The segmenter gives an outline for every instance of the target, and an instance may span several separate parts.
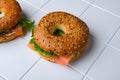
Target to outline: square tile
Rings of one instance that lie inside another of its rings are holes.
[[[27,46],[27,45],[26,41],[20,38],[18,38],[12,41],[0,44],[0,74],[3,76],[8,80],[19,80],[22,75],[23,77],[23,75],[36,61],[40,58],[39,55],[31,51],[30,50]]]
[[[32,0],[23,0],[29,2],[30,2],[30,3],[38,8],[40,8],[50,0],[34,0],[36,1]]]
[[[120,0],[97,0],[93,3],[96,5],[100,7],[110,11],[120,16]]]
[[[17,1],[19,2],[23,12],[23,15],[24,17],[29,19],[37,10],[36,8],[24,1],[20,0]]]
[[[116,48],[120,50],[120,28],[119,30],[115,35],[111,41],[110,44],[111,45]]]
[[[110,47],[107,47],[99,58],[96,62],[92,67],[88,73],[87,76],[91,77],[92,78],[94,79],[92,80],[120,80],[120,75],[119,77],[120,72],[119,67],[120,69],[120,51],[115,50]]]
[[[73,71],[71,68],[62,66],[48,61],[42,59],[28,72],[22,80],[41,80],[39,79],[48,80],[55,80],[53,79],[62,80],[81,80],[83,76],[82,76],[77,72]]]
[[[94,37],[99,41],[101,41],[105,43],[109,43],[108,42],[112,37],[115,32],[116,32],[120,25],[120,18],[117,17],[103,11],[99,9],[92,6],[81,16],[79,17],[84,21],[85,21],[88,26],[93,37]]]
[[[48,13],[49,12],[57,11],[61,11],[68,12],[77,16],[78,16],[83,12],[86,10],[89,5],[84,2],[80,0],[73,0],[75,1],[71,0],[51,0],[48,4],[43,7],[42,10],[43,10]],[[65,3],[67,4],[64,4]]]
[[[70,66],[74,68],[78,71],[82,73],[84,75],[85,75],[89,68],[93,63],[99,55],[105,46],[106,45],[102,43],[93,38],[91,38],[89,42],[89,46],[87,50],[85,51],[83,56],[82,56],[78,59],[73,62],[70,63]]]
[[[34,26],[35,28],[36,26],[39,22],[42,17],[46,15],[45,14],[43,11],[39,10],[29,19],[35,21]],[[28,41],[31,39],[32,31],[29,31],[25,36],[24,34],[23,38]]]

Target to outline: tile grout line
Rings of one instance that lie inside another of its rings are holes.
[[[21,76],[19,80],[22,80],[29,71],[36,65],[41,58],[40,58],[36,61],[35,62],[25,73]]]
[[[39,9],[39,8],[32,4],[28,1],[24,0],[21,1],[25,2],[33,7],[37,9],[29,18],[31,18]]]
[[[91,65],[88,69],[85,74],[81,80],[85,80],[84,79],[87,75],[90,70],[96,62],[100,56],[101,56],[107,45],[105,45],[98,56],[97,56]]]
[[[115,32],[107,43],[107,45],[106,43],[104,47],[98,56],[96,58],[87,71],[83,77],[82,80],[84,80],[84,79],[87,75],[90,70],[99,58],[102,54],[104,50],[105,50],[107,46],[109,46],[110,41],[111,41],[117,32],[119,31],[120,27],[120,25],[117,30]]]
[[[120,49],[117,48],[113,46],[108,44],[108,46],[120,52]]]
[[[83,76],[85,75],[85,74],[75,69],[75,68],[68,64],[68,67],[74,71],[78,73]]]
[[[0,78],[3,80],[8,80],[6,78],[1,75],[0,74]]]
[[[22,0],[22,1],[27,3],[31,5],[32,6],[37,9],[33,14],[33,16],[32,14],[29,18],[33,17],[34,14],[42,8],[52,0],[49,0],[47,1],[39,8],[32,4],[28,1],[24,0]]]
[[[102,8],[97,5],[95,5],[92,3],[96,1],[96,0],[91,3],[85,0],[80,0],[88,4],[92,4],[90,5],[101,10],[112,15],[117,17],[120,18],[120,15],[117,14],[106,9]],[[82,15],[81,13],[80,17]]]
[[[22,0],[22,1],[27,3],[37,9],[40,9],[28,1],[24,0]]]
[[[118,51],[120,51],[120,49],[117,48],[111,45],[110,44],[110,43],[113,39],[116,34],[120,31],[120,26],[119,26],[115,33],[113,35],[110,41],[107,45],[108,46]]]
[[[43,7],[48,4],[51,0],[49,0],[45,3],[43,4],[45,5],[42,5],[39,9],[43,8]]]
[[[84,0],[80,0],[88,4],[90,4],[94,1],[91,2]]]
[[[111,42],[118,31],[119,31],[120,27],[120,25],[115,32],[111,37],[109,41],[108,41],[106,45],[108,46],[110,42]]]
[[[109,43],[112,41],[117,32],[119,32],[120,28],[120,24],[119,26],[113,35],[109,41],[110,42],[106,45],[111,45]]]
[[[89,5],[78,17],[82,16],[89,8],[96,0],[95,0],[90,3],[86,1],[82,0],[80,0],[88,4],[89,4]]]
[[[92,4],[91,6],[92,6],[101,10],[112,15],[117,17],[120,18],[120,16],[115,13],[108,10],[100,7],[96,5]]]
[[[52,0],[48,0],[47,2],[43,4],[39,9],[38,7],[38,10],[34,12],[34,14],[29,18],[33,17],[33,15],[39,11],[40,9],[41,11],[41,7],[42,8]]]

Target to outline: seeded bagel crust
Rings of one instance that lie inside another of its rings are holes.
[[[33,36],[37,44],[38,45],[44,50],[49,52],[53,52],[55,54],[59,56],[69,55],[73,55],[74,57],[71,59],[73,60],[80,56],[84,51],[87,47],[88,46],[89,34],[89,30],[87,26],[83,21],[76,17],[68,13],[64,12],[54,12],[50,13],[45,16],[41,19],[39,23],[36,27],[34,32],[34,36]],[[61,36],[57,36],[53,35],[53,31],[56,29],[56,25],[65,32],[65,34]],[[40,55],[42,56],[48,60],[52,61],[50,59],[45,57],[46,56]]]
[[[7,29],[11,29],[13,27],[21,20],[22,16],[22,11],[17,1],[15,0],[0,0],[0,12],[2,12],[4,14],[3,17],[0,18],[0,32],[6,30]]]

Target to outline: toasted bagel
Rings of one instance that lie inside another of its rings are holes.
[[[33,37],[37,45],[45,51],[50,52],[51,52],[56,55],[61,59],[64,61],[62,63],[57,60],[59,59],[54,59],[58,57],[48,57],[42,54],[40,54],[42,57],[48,60],[65,65],[69,63],[71,61],[77,58],[81,55],[82,55],[85,50],[88,46],[89,34],[89,30],[86,24],[80,19],[71,14],[64,12],[53,12],[51,13],[50,13],[45,16],[41,19],[39,23],[36,27],[34,31],[34,33]],[[65,32],[66,33],[60,36],[57,36],[53,34],[56,29],[59,29]],[[65,58],[69,58],[69,60],[64,63]]]
[[[0,10],[1,14],[0,15],[2,15],[0,18],[0,32],[6,30],[10,29],[16,25],[17,25],[17,23],[21,20],[22,16],[22,11],[20,6],[16,0],[0,0]]]
[[[30,24],[26,22],[30,22],[28,21],[22,17],[22,10],[19,4],[16,0],[0,0],[0,43],[9,41],[14,39],[18,37],[23,35],[25,33],[24,30],[26,25],[24,27],[24,24],[27,24],[28,25]]]

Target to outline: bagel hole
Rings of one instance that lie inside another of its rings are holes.
[[[0,17],[1,19],[4,15],[4,14],[1,10],[0,12]]]
[[[59,29],[56,29],[53,34],[53,35],[57,36],[61,36],[65,34],[65,32]]]
[[[55,24],[54,29],[52,32],[53,35],[58,36],[63,36],[66,32],[65,27],[62,25],[56,25]]]

